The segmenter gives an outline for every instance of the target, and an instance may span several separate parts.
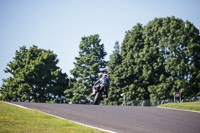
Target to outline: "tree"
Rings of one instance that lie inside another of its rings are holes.
[[[74,69],[70,71],[73,76],[71,80],[70,87],[71,89],[65,91],[67,99],[65,100],[68,102],[81,104],[85,104],[90,102],[90,96],[93,84],[98,79],[100,75],[106,71],[105,66],[106,68],[106,62],[104,59],[106,53],[104,50],[104,44],[100,44],[100,42],[99,35],[95,34],[97,35],[93,35],[86,37],[82,37],[82,39],[79,46],[80,50],[79,53],[79,57],[75,57],[76,61],[75,63],[74,61],[75,67]]]
[[[156,60],[154,66],[153,64],[153,69],[160,68],[157,66],[162,66],[161,71],[157,70],[157,81],[151,86],[149,86],[149,90],[151,93],[151,99],[157,99],[159,100],[168,98],[172,98],[174,92],[178,92],[182,93],[182,98],[190,98],[199,95],[200,87],[198,83],[199,77],[200,65],[199,67],[200,59],[200,53],[199,55],[200,49],[200,41],[199,30],[192,24],[189,21],[183,22],[183,20],[172,17],[171,18],[167,17],[168,18],[162,18],[156,19],[148,24],[146,27],[146,33],[148,33],[148,37],[147,35],[145,39],[149,40],[151,48],[156,48],[159,56]]]
[[[14,60],[9,62],[5,70],[6,73],[10,73],[12,76],[8,77],[7,79],[3,79],[3,84],[0,91],[2,95],[3,100],[21,101],[42,102],[52,101],[59,102],[63,102],[65,98],[64,95],[64,90],[66,90],[68,86],[68,79],[66,74],[61,72],[60,68],[56,66],[58,62],[57,55],[55,55],[52,51],[48,50],[41,49],[34,45],[28,49],[24,46],[22,48],[21,46],[19,51],[16,51],[16,56],[15,54]]]
[[[195,97],[200,95],[200,83],[199,85],[200,77],[200,39],[199,30],[192,24],[188,21],[184,22],[180,19],[178,19],[173,16],[172,17],[160,18],[156,18],[152,21],[151,21],[144,27],[140,24],[135,25],[131,31],[127,31],[121,47],[120,61],[118,65],[112,66],[113,59],[116,62],[115,58],[111,58],[108,64],[108,67],[111,73],[111,77],[114,83],[115,84],[111,84],[110,88],[116,88],[115,93],[111,90],[112,94],[118,94],[112,99],[108,99],[108,103],[113,104],[113,103],[120,104],[122,100],[119,95],[121,93],[125,93],[127,101],[131,101],[144,100],[151,99],[151,104],[156,105],[160,100],[169,99],[173,99],[173,92],[178,92],[182,93],[182,98],[188,98]],[[139,104],[139,102],[132,102],[131,104],[135,105]]]
[[[123,82],[121,86],[122,86],[122,92],[125,93],[127,102],[128,101],[149,99],[149,95],[148,88],[149,81],[145,78],[143,70],[144,67],[147,66],[147,62],[145,62],[144,55],[146,54],[144,51],[145,47],[143,35],[144,30],[141,24],[138,23],[131,31],[126,32],[125,38],[122,44],[122,50],[121,54],[122,58],[121,69],[118,69],[119,72],[122,73],[121,79]],[[137,102],[132,102],[132,104],[136,105],[139,103]]]
[[[119,74],[118,72],[117,74],[117,71],[120,67],[121,62],[120,47],[119,42],[116,42],[114,47],[114,51],[113,52],[111,56],[110,54],[110,59],[108,63],[107,64],[108,69],[108,73],[110,80],[110,82],[109,95],[107,99],[106,98],[104,103],[110,105],[118,105],[122,103],[122,100],[120,95],[122,92],[120,86],[119,87],[120,81],[118,77],[120,77]]]

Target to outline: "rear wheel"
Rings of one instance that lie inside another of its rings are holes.
[[[94,105],[98,105],[100,101],[101,97],[100,92],[97,92],[94,98]]]

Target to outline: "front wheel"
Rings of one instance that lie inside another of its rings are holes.
[[[98,105],[101,99],[101,95],[100,92],[97,92],[94,98],[94,105]]]

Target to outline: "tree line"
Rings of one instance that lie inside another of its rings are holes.
[[[123,101],[122,93],[125,93],[127,101],[140,100],[150,100],[150,103],[145,103],[148,104],[155,105],[159,100],[172,99],[174,92],[180,92],[183,99],[200,96],[200,37],[199,30],[190,22],[173,17],[160,18],[156,18],[144,26],[138,22],[132,29],[127,31],[121,46],[118,41],[114,45],[114,51],[110,56],[109,61],[105,61],[106,52],[98,34],[82,37],[79,47],[79,56],[75,57],[74,68],[70,72],[73,77],[70,77],[57,66],[58,61],[57,56],[53,51],[41,49],[34,45],[29,48],[23,46],[18,50],[16,51],[15,56],[12,61],[10,61],[4,71],[11,74],[11,76],[3,80],[3,83],[0,89],[1,97],[0,95],[1,100],[14,101],[41,102],[73,103],[80,104],[91,104],[91,96],[90,96],[94,82],[104,73],[108,73],[111,83],[108,98],[104,99],[104,104],[111,105],[120,105]],[[140,103],[132,103],[136,104]]]

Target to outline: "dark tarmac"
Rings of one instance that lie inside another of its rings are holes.
[[[13,103],[16,104],[33,109],[37,110],[54,115],[70,120],[93,126],[100,128],[117,132],[122,133],[200,133],[200,113],[183,111],[177,110],[171,110],[153,107],[148,107],[126,106],[108,106],[86,105],[62,104],[38,103],[21,103],[23,102],[17,103]]]

